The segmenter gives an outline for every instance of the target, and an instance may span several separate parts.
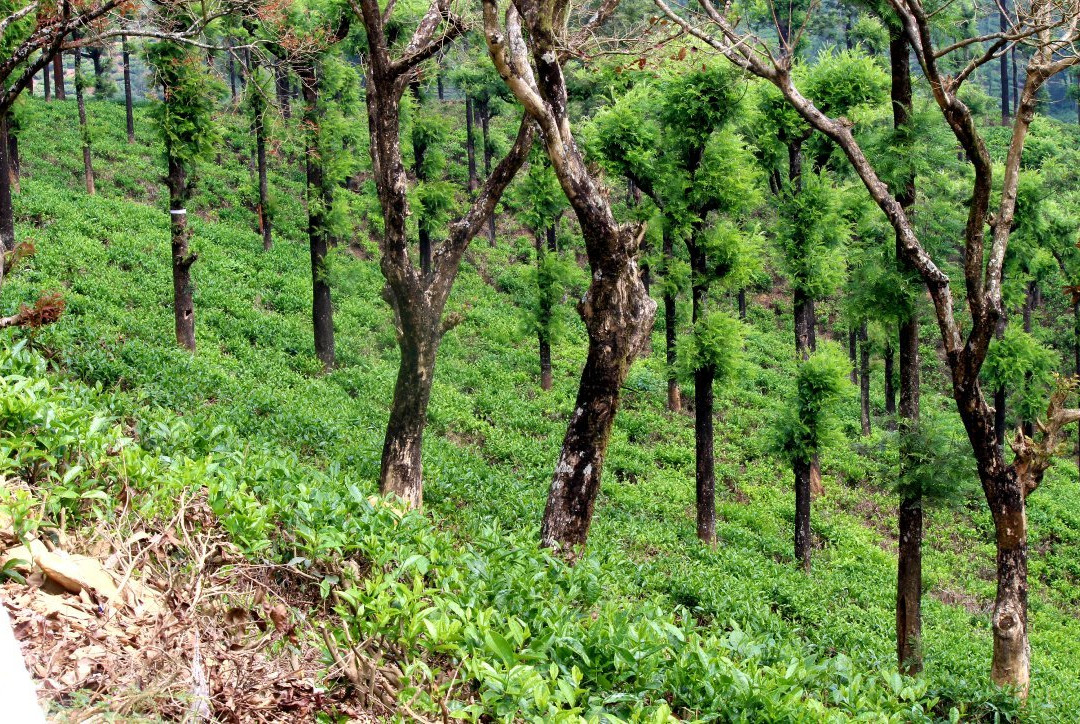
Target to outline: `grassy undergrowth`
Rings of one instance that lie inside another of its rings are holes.
[[[927,526],[924,678],[903,680],[894,673],[895,500],[887,490],[896,450],[886,431],[857,441],[858,410],[853,391],[843,403],[844,434],[824,457],[826,496],[815,502],[813,529],[819,545],[809,577],[796,570],[791,553],[793,504],[789,470],[768,454],[770,410],[792,392],[791,318],[754,305],[746,336],[747,360],[735,383],[718,394],[718,546],[703,549],[694,536],[692,420],[666,412],[661,334],[652,355],[636,364],[625,389],[588,550],[574,568],[552,560],[535,546],[542,506],[585,354],[584,335],[575,322],[555,346],[555,387],[549,394],[538,390],[534,339],[520,319],[528,284],[527,246],[509,239],[496,249],[473,247],[449,306],[466,316],[441,347],[425,442],[425,514],[403,516],[372,502],[397,355],[389,309],[379,295],[382,279],[369,242],[334,252],[332,273],[339,368],[320,376],[310,334],[310,273],[303,227],[299,166],[286,168],[288,149],[276,158],[277,236],[274,249],[263,253],[244,194],[251,185],[239,127],[230,127],[219,161],[206,168],[194,206],[197,356],[173,345],[167,219],[159,200],[160,163],[145,114],[138,113],[139,145],[124,143],[122,106],[89,103],[101,176],[94,199],[79,190],[80,158],[56,150],[78,148],[73,104],[32,104],[21,140],[25,177],[16,205],[18,235],[38,248],[3,288],[5,311],[45,290],[62,290],[69,308],[60,323],[36,333],[21,350],[3,352],[5,444],[19,453],[8,466],[46,455],[40,495],[46,511],[107,517],[121,480],[132,480],[148,515],[167,509],[180,490],[204,485],[223,524],[250,555],[329,571],[328,561],[357,560],[365,574],[354,580],[325,579],[355,636],[381,635],[411,676],[413,708],[434,711],[451,686],[448,708],[463,715],[550,721],[606,716],[642,721],[688,718],[729,721],[864,721],[987,720],[1018,715],[1033,721],[1068,721],[1080,705],[1080,549],[1080,491],[1072,465],[1057,466],[1031,502],[1033,687],[1026,711],[986,684],[991,646],[989,607],[994,591],[992,526],[973,481],[954,503],[929,511]],[[949,417],[949,399],[927,392],[923,403]],[[110,455],[118,436],[129,453]]]

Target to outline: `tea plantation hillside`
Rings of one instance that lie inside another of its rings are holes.
[[[717,389],[718,543],[703,547],[694,535],[694,417],[667,411],[662,320],[658,320],[651,353],[634,364],[624,390],[588,546],[572,566],[537,547],[539,520],[586,354],[585,333],[572,308],[586,272],[578,271],[558,312],[565,323],[553,346],[554,387],[545,393],[538,384],[536,337],[525,319],[532,293],[531,239],[502,217],[497,247],[474,241],[448,307],[464,317],[440,349],[424,447],[424,509],[403,515],[376,498],[380,456],[398,358],[393,321],[365,214],[378,207],[368,186],[351,200],[352,238],[330,254],[338,365],[324,375],[314,353],[301,150],[284,143],[271,149],[275,244],[264,252],[252,207],[247,129],[230,116],[214,162],[204,165],[192,203],[197,354],[178,349],[173,337],[168,226],[160,154],[146,109],[136,108],[137,144],[125,143],[122,104],[90,101],[87,106],[98,172],[96,197],[83,192],[75,104],[30,101],[21,112],[22,187],[15,197],[16,235],[37,250],[14,269],[0,297],[4,314],[52,289],[62,293],[67,309],[54,326],[3,333],[3,474],[26,484],[0,502],[9,516],[72,528],[106,526],[129,506],[149,520],[168,520],[185,496],[204,493],[218,523],[251,561],[291,565],[334,606],[335,613],[308,612],[359,641],[375,638],[404,674],[400,716],[510,721],[917,721],[1074,721],[1080,706],[1080,495],[1075,465],[1061,461],[1030,500],[1032,686],[1026,706],[989,684],[995,549],[993,527],[950,399],[931,336],[924,341],[924,414],[940,417],[957,454],[961,489],[927,512],[924,564],[925,674],[911,679],[895,674],[896,498],[890,481],[897,457],[895,435],[875,420],[873,435],[860,439],[857,389],[844,390],[837,429],[821,458],[825,493],[813,501],[814,568],[804,575],[790,551],[794,511],[790,466],[772,454],[775,411],[795,392],[791,305],[750,297],[742,361],[732,382]],[[872,393],[876,413],[884,409],[878,375]],[[328,666],[324,687],[344,685]],[[117,692],[98,692],[88,700],[105,703]]]

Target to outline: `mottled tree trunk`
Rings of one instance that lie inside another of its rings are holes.
[[[681,393],[675,372],[677,359],[676,349],[677,333],[677,320],[675,291],[668,282],[664,288],[663,300],[665,319],[665,346],[668,377],[668,409],[673,412],[681,411]],[[663,231],[663,253],[665,276],[669,273],[674,259],[673,238],[666,225]]]
[[[52,86],[51,81],[52,65],[52,61],[48,61],[43,68],[42,72],[43,96],[45,101],[52,101]]]
[[[95,184],[91,153],[91,141],[88,127],[84,93],[84,82],[80,75],[82,62],[82,48],[76,48],[74,52],[75,66],[75,88],[79,122],[82,141],[82,153],[84,168],[84,177],[86,190],[89,195],[95,195]]]
[[[130,53],[126,34],[121,37],[122,49],[123,77],[125,100],[125,110],[126,122],[127,142],[132,145],[135,141],[135,133],[133,113],[132,81],[131,74]]]
[[[645,294],[631,252],[602,257],[590,253],[594,270],[589,289],[579,308],[589,334],[589,352],[582,373],[574,408],[553,477],[541,528],[541,546],[569,548],[586,542],[611,432],[618,406],[621,389],[633,361],[647,342],[655,307]],[[583,229],[590,229],[590,213],[603,214],[600,207],[578,212]]]
[[[174,309],[175,332],[178,344],[194,352],[196,348],[193,296],[190,268],[198,257],[189,251],[189,232],[186,205],[189,193],[187,175],[181,163],[170,152],[168,160],[168,171],[167,182],[169,193]]]
[[[381,460],[380,489],[383,494],[391,493],[403,499],[408,507],[419,509],[422,503],[422,464],[421,451],[439,336],[437,327],[409,327],[403,327],[399,342],[401,357]]]
[[[997,548],[997,590],[992,622],[994,642],[991,680],[1000,685],[1018,686],[1026,695],[1030,674],[1030,648],[1027,629],[1028,595],[1028,556],[1026,512],[1023,485],[1012,469],[1006,469],[995,483],[996,504],[993,508]]]
[[[871,432],[870,403],[870,354],[866,323],[864,322],[859,332],[860,344],[859,375],[861,426],[862,436],[869,436]]]
[[[317,358],[322,362],[324,369],[329,370],[335,364],[335,347],[331,293],[328,279],[327,258],[330,236],[326,214],[328,199],[324,170],[318,142],[319,128],[318,95],[318,83],[316,69],[311,65],[306,65],[299,69],[304,103],[304,124],[307,134],[305,158],[308,201],[308,230],[313,292],[312,305],[314,344]]]

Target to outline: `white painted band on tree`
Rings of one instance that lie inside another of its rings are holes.
[[[173,209],[168,212],[172,215],[185,215],[187,214],[187,210],[185,209]]]

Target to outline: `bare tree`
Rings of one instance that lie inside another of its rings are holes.
[[[461,320],[459,315],[444,315],[444,308],[468,243],[483,227],[502,194],[526,158],[534,138],[534,124],[527,116],[522,119],[516,139],[510,151],[494,168],[463,215],[450,225],[448,237],[434,251],[430,271],[425,274],[411,256],[406,230],[409,185],[400,148],[400,106],[403,93],[418,74],[421,66],[466,29],[465,20],[450,11],[450,0],[432,0],[405,47],[393,54],[385,29],[395,9],[392,2],[383,11],[376,0],[354,0],[353,9],[365,27],[368,45],[366,97],[374,178],[384,217],[384,231],[380,240],[381,266],[386,282],[384,295],[393,310],[401,356],[382,455],[380,491],[400,496],[410,507],[422,506],[422,477],[421,446],[437,351],[444,334]]]
[[[648,342],[656,309],[641,280],[635,259],[645,227],[622,226],[615,221],[604,187],[588,169],[572,133],[567,104],[567,91],[562,66],[566,47],[579,43],[616,8],[618,2],[606,1],[583,28],[569,40],[566,29],[570,6],[568,1],[512,0],[500,22],[497,0],[483,0],[484,28],[488,48],[497,69],[528,115],[538,124],[547,156],[582,229],[592,276],[590,287],[577,307],[588,331],[589,347],[575,404],[551,484],[541,530],[541,544],[552,548],[585,544],[610,436],[618,406],[620,391],[632,363]]]
[[[1072,47],[1080,35],[1080,6],[1074,1],[1031,0],[1013,3],[1005,30],[980,36],[970,36],[941,49],[935,46],[931,25],[932,15],[919,0],[889,0],[889,4],[927,80],[940,113],[955,136],[974,172],[963,240],[967,320],[959,319],[947,276],[921,244],[902,197],[909,189],[890,190],[854,136],[850,120],[828,116],[798,90],[792,76],[791,51],[805,28],[792,31],[794,37],[776,44],[740,30],[727,5],[720,9],[708,0],[699,0],[701,15],[682,16],[663,0],[653,0],[668,19],[740,67],[776,86],[800,116],[841,148],[872,197],[894,227],[901,258],[919,272],[932,298],[953,387],[953,394],[975,456],[980,479],[995,525],[997,553],[997,594],[992,620],[994,647],[991,676],[995,683],[1014,686],[1025,696],[1031,674],[1027,616],[1028,568],[1026,498],[1038,487],[1052,457],[1063,425],[1080,418],[1080,410],[1064,410],[1065,399],[1074,386],[1063,382],[1052,396],[1045,421],[1039,421],[1039,441],[1018,432],[1011,445],[1015,455],[1011,464],[996,441],[1000,424],[981,389],[979,373],[1002,311],[1002,268],[1015,213],[1021,156],[1040,90],[1050,78],[1080,62]],[[1001,57],[1019,43],[1030,51],[1005,164],[997,210],[991,211],[992,163],[970,110],[960,99],[957,92],[977,68]],[[946,75],[938,69],[940,59],[964,49],[976,51],[955,75]]]

